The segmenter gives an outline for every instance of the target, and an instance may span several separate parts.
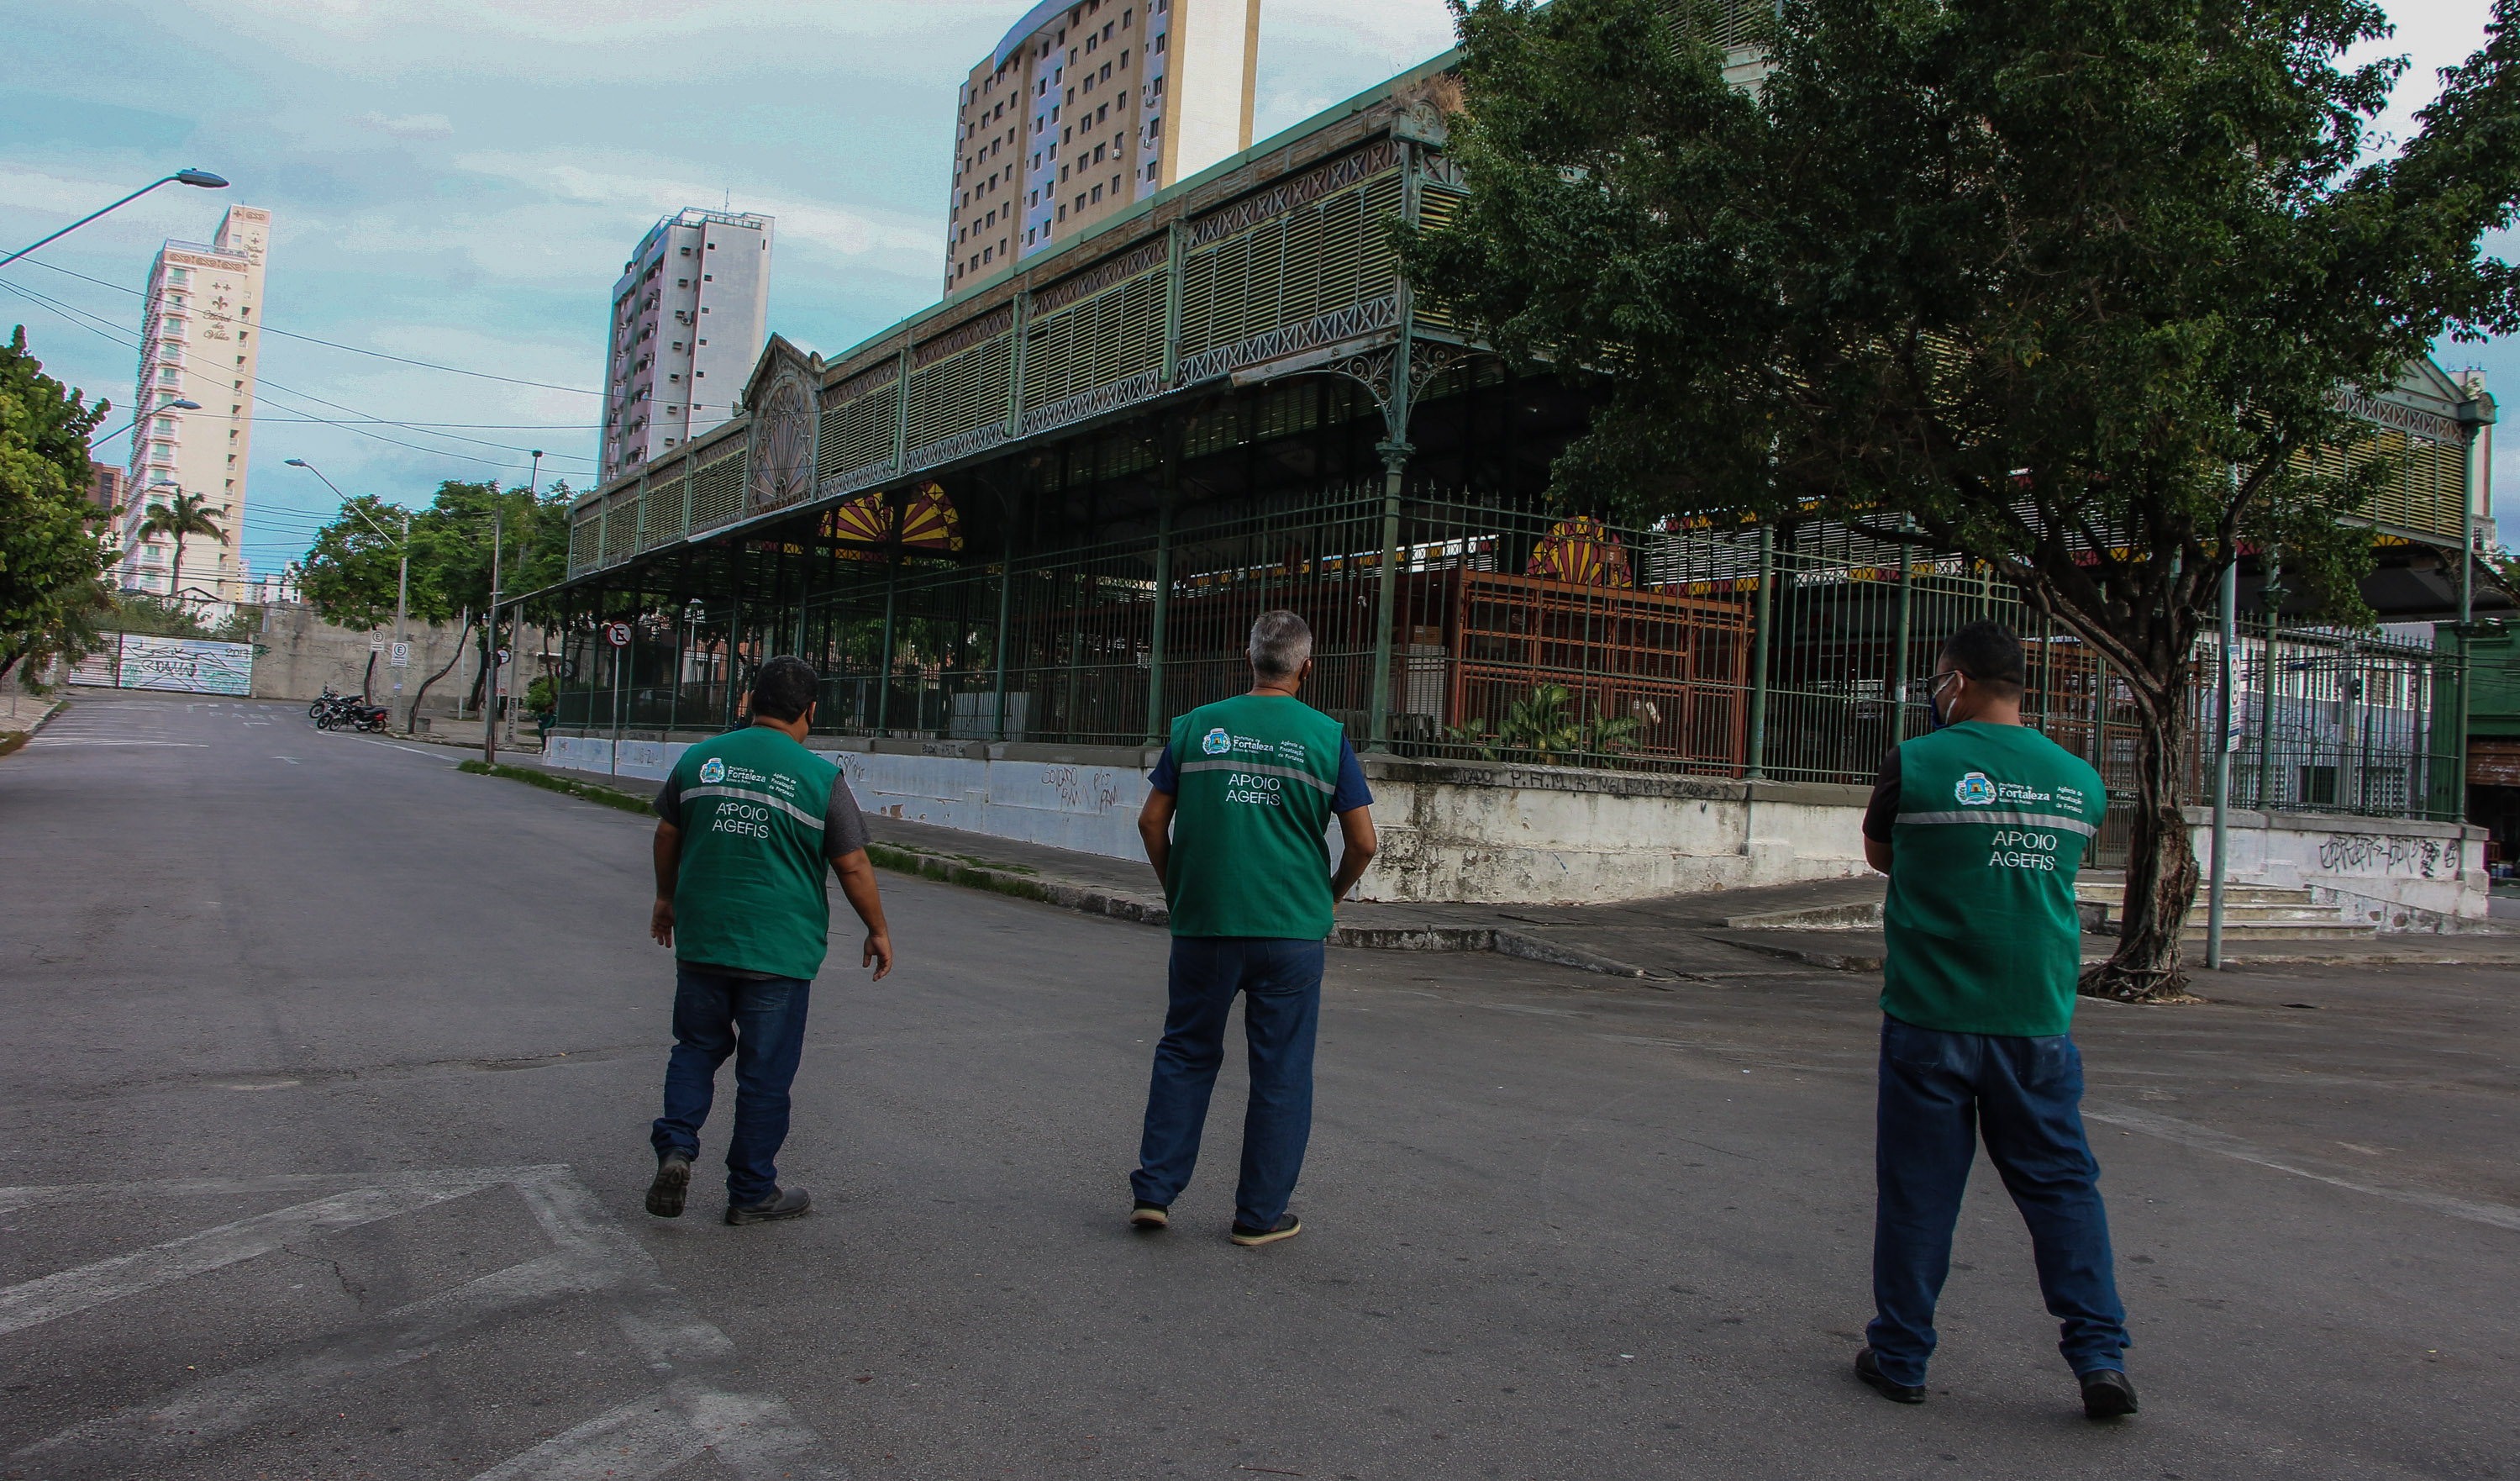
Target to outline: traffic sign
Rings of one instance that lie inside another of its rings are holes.
[[[614,622],[605,625],[605,639],[613,647],[627,647],[632,640],[632,625],[625,622]]]
[[[398,641],[391,644],[388,667],[394,669],[405,669],[409,668],[410,644],[406,641]]]
[[[511,654],[509,648],[503,647],[497,650],[496,663],[504,667],[510,662]]]

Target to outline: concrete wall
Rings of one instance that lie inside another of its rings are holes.
[[[2488,830],[2472,825],[2401,819],[2234,810],[2228,814],[2228,879],[2236,884],[2311,890],[2315,902],[2337,904],[2341,917],[2392,931],[2444,931],[2488,918],[2488,882],[2484,855]],[[2188,809],[2199,862],[2208,860],[2210,811]]]
[[[1496,764],[1366,758],[1381,850],[1359,889],[1363,899],[1396,902],[1562,903],[1603,902],[1867,873],[1859,825],[1869,789]],[[841,768],[863,810],[964,831],[1133,860],[1145,856],[1134,827],[1156,750],[975,742],[813,738]],[[2455,824],[2303,814],[2231,813],[2229,882],[2312,891],[2315,902],[2337,905],[2340,917],[2394,931],[2449,931],[2488,917],[2483,829]],[[657,781],[700,731],[622,738],[553,736],[543,760],[551,765]],[[2190,809],[2200,861],[2208,849],[2207,813]]]
[[[359,693],[375,641],[384,642],[387,651],[377,653],[370,692],[376,704],[392,704],[394,673],[388,667],[392,630],[390,625],[372,632],[325,623],[309,606],[276,604],[265,609],[264,626],[252,639],[263,651],[255,656],[251,693],[261,699],[310,700],[328,685],[338,693]],[[455,657],[463,630],[458,625],[406,625],[411,666],[403,674],[406,695],[416,695],[423,681]],[[452,715],[458,695],[470,695],[477,658],[470,655],[428,690],[427,711]],[[509,682],[516,694],[540,671],[529,656],[544,651],[541,629],[527,626],[518,651],[529,657],[512,668]]]

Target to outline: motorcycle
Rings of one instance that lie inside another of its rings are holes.
[[[389,711],[384,707],[372,705],[354,696],[341,696],[316,716],[315,723],[319,729],[328,730],[346,727],[365,732],[382,732],[389,727]]]
[[[346,697],[337,693],[327,684],[322,689],[319,694],[308,706],[307,715],[310,719],[320,718],[325,710],[342,701]]]

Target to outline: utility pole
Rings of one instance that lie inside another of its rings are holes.
[[[493,511],[493,555],[488,605],[487,655],[488,667],[485,687],[483,758],[485,764],[495,764],[498,726],[503,716],[500,701],[505,666],[499,663],[499,613],[501,590],[504,496],[494,490]],[[530,499],[536,495],[541,449],[531,450],[532,467],[526,491]]]
[[[394,707],[400,710],[409,654],[406,631],[410,513],[406,508],[402,513],[401,550],[398,577],[397,609],[392,655]],[[399,727],[406,734],[411,728],[411,716],[402,715]]]

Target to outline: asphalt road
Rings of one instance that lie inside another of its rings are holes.
[[[2083,1421],[2010,1206],[1982,1168],[1963,1223],[1927,1406],[1885,1405],[1847,1372],[1868,1310],[1873,977],[1768,968],[1668,990],[1491,957],[1332,952],[1303,1237],[1255,1252],[1226,1243],[1239,1081],[1220,1088],[1206,1169],[1159,1237],[1122,1228],[1166,941],[1152,930],[886,875],[901,968],[871,987],[839,942],[819,989],[784,1172],[818,1201],[805,1221],[740,1229],[718,1224],[714,1178],[680,1223],[640,1212],[670,1004],[670,963],[645,937],[647,823],[635,816],[453,768],[453,754],[316,731],[279,705],[88,697],[0,768],[0,1477],[2481,1477],[2520,1475],[2520,1183],[2512,974],[2451,970],[2231,976],[2205,1007],[2085,1007],[2081,1029],[2145,1409],[2112,1427]]]

